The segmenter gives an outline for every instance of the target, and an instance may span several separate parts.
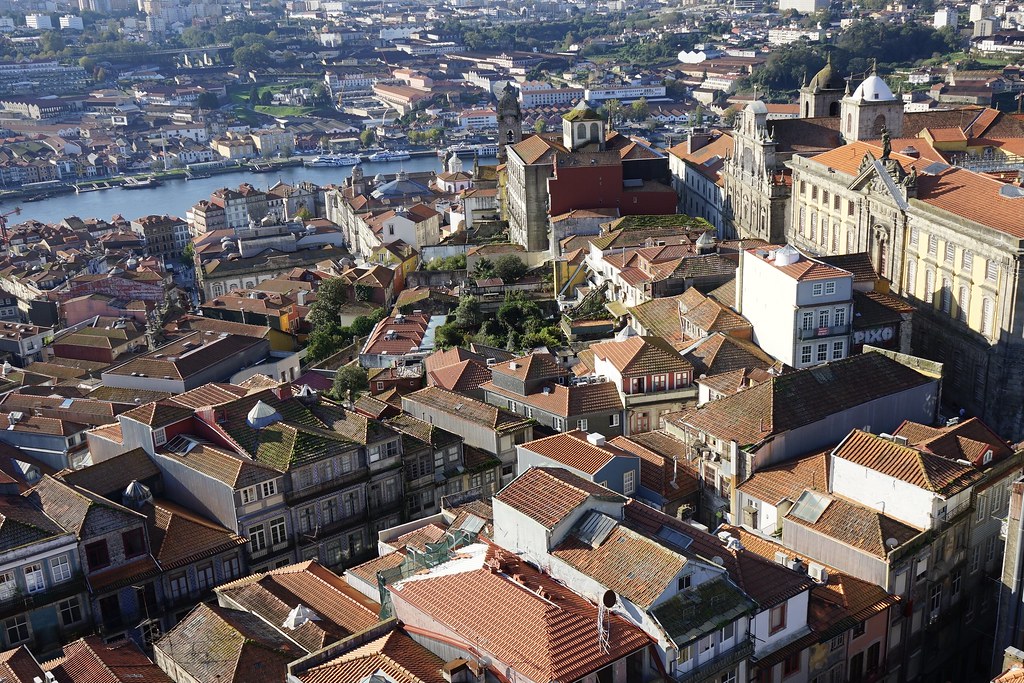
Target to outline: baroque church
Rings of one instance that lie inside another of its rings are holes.
[[[800,118],[768,121],[766,106],[756,100],[736,117],[733,153],[723,166],[723,223],[727,237],[760,238],[775,243],[789,243],[813,255],[868,253],[875,271],[889,282],[890,291],[915,304],[912,353],[944,364],[943,388],[947,402],[985,420],[1003,434],[1024,438],[1024,287],[1018,263],[1024,251],[1024,189],[1020,185],[1024,163],[1024,120],[991,108],[973,107],[905,113],[902,98],[874,71],[852,89],[851,79],[840,78],[830,62],[800,89]]]

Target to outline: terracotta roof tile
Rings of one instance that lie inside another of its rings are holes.
[[[643,487],[660,495],[669,503],[695,494],[699,489],[698,480],[685,454],[686,450],[685,443],[662,431],[654,431],[623,437],[615,437],[609,443],[640,458],[641,483]]]
[[[138,648],[133,641],[127,639],[105,644],[99,636],[89,636],[64,646],[64,655],[57,665],[50,669],[60,683],[128,683],[133,680],[142,683],[173,683],[171,679]]]
[[[949,496],[959,492],[982,477],[981,471],[972,466],[963,465],[951,459],[898,444],[891,440],[860,430],[854,430],[833,452],[833,457],[846,460],[940,495]]]
[[[785,517],[785,521],[808,527],[823,535],[879,558],[886,558],[892,549],[886,543],[888,539],[896,539],[898,547],[910,541],[922,533],[922,531],[869,508],[836,496],[830,496],[829,503],[816,522],[810,522],[790,514]]]
[[[942,427],[931,427],[907,421],[901,424],[893,434],[900,436],[905,436],[908,440],[908,445],[952,460],[965,459],[979,466],[983,466],[986,452],[992,451],[992,463],[1013,454],[1011,447],[978,418],[970,418],[954,425]]]
[[[632,458],[637,457],[611,445],[597,446],[589,442],[585,432],[575,430],[535,440],[523,444],[521,448],[528,450],[577,470],[593,475],[617,457]]]
[[[624,375],[647,375],[655,373],[692,372],[693,368],[669,343],[659,337],[632,336],[620,341],[600,342],[589,347],[597,358],[607,360]]]
[[[150,546],[154,557],[165,571],[211,557],[246,543],[246,539],[215,523],[189,510],[167,500],[157,499],[144,509],[148,522]]]
[[[524,677],[534,681],[574,681],[651,644],[648,636],[640,629],[614,613],[609,616],[609,651],[603,651],[594,632],[598,608],[547,575],[537,572],[520,559],[489,545],[486,552],[492,563],[501,554],[503,571],[493,571],[486,567],[454,573],[418,576],[393,584],[390,589],[394,600],[402,602],[431,617],[439,626],[473,642],[482,642],[496,660],[506,662]]]
[[[8,680],[12,683],[33,683],[34,679],[44,680],[45,676],[43,670],[25,645],[0,653],[0,680]]]
[[[290,637],[309,651],[317,650],[331,643],[364,630],[379,622],[379,606],[351,587],[340,577],[312,560],[244,578],[221,586],[216,589],[219,596],[226,598],[273,624],[283,623],[289,613],[298,603],[314,609],[320,620],[307,622],[290,633]]]
[[[382,672],[397,683],[443,683],[447,680],[441,671],[446,662],[400,631],[393,631],[300,674],[298,678],[304,683],[349,683],[366,680]]]
[[[157,643],[156,647],[171,658],[175,664],[196,680],[205,681],[216,680],[220,683],[247,683],[264,680],[285,680],[289,663],[305,655],[305,651],[258,616],[247,612],[201,603]]]
[[[781,464],[754,472],[746,481],[739,485],[738,490],[749,496],[774,506],[787,498],[794,503],[805,490],[824,492],[828,490],[828,470],[831,448],[822,451],[798,457]]]
[[[624,498],[610,490],[581,478],[562,468],[533,467],[529,469],[500,491],[494,498],[535,520],[550,530],[581,505],[591,496],[614,501],[620,501]]]
[[[818,367],[783,374],[731,396],[725,397],[669,418],[673,423],[708,433],[722,439],[738,441],[741,447],[756,444],[771,434],[777,434],[824,419],[843,410],[936,381],[881,354],[865,353]]]
[[[614,383],[610,381],[567,386],[560,384],[552,384],[545,387],[548,393],[542,390],[526,395],[521,395],[497,386],[492,380],[480,386],[487,392],[566,418],[585,414],[618,411],[623,410],[621,397]]]
[[[78,470],[67,470],[58,474],[58,478],[68,483],[94,492],[100,495],[106,496],[116,492],[119,496],[132,481],[142,481],[160,476],[160,471],[144,450],[140,447],[99,462]]]
[[[510,412],[468,397],[453,393],[437,387],[428,387],[402,397],[403,405],[418,404],[473,422],[502,433],[516,430],[531,424],[530,420]]]

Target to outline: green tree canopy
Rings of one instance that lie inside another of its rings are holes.
[[[506,254],[499,257],[494,264],[494,274],[506,283],[514,283],[523,277],[527,271],[527,267],[520,257],[514,254]]]
[[[346,365],[337,370],[332,387],[332,392],[334,396],[340,399],[355,398],[358,393],[368,388],[368,378],[367,371],[358,365]]]

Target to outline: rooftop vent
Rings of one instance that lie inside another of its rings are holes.
[[[260,399],[252,408],[247,415],[247,424],[254,429],[262,429],[282,419],[280,414],[273,408]]]
[[[600,447],[604,446],[606,442],[605,436],[599,433],[589,433],[586,438],[589,443],[595,446]]]

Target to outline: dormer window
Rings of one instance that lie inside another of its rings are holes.
[[[983,464],[988,464],[992,461],[993,455],[993,451],[990,449],[984,453],[983,460]]]

